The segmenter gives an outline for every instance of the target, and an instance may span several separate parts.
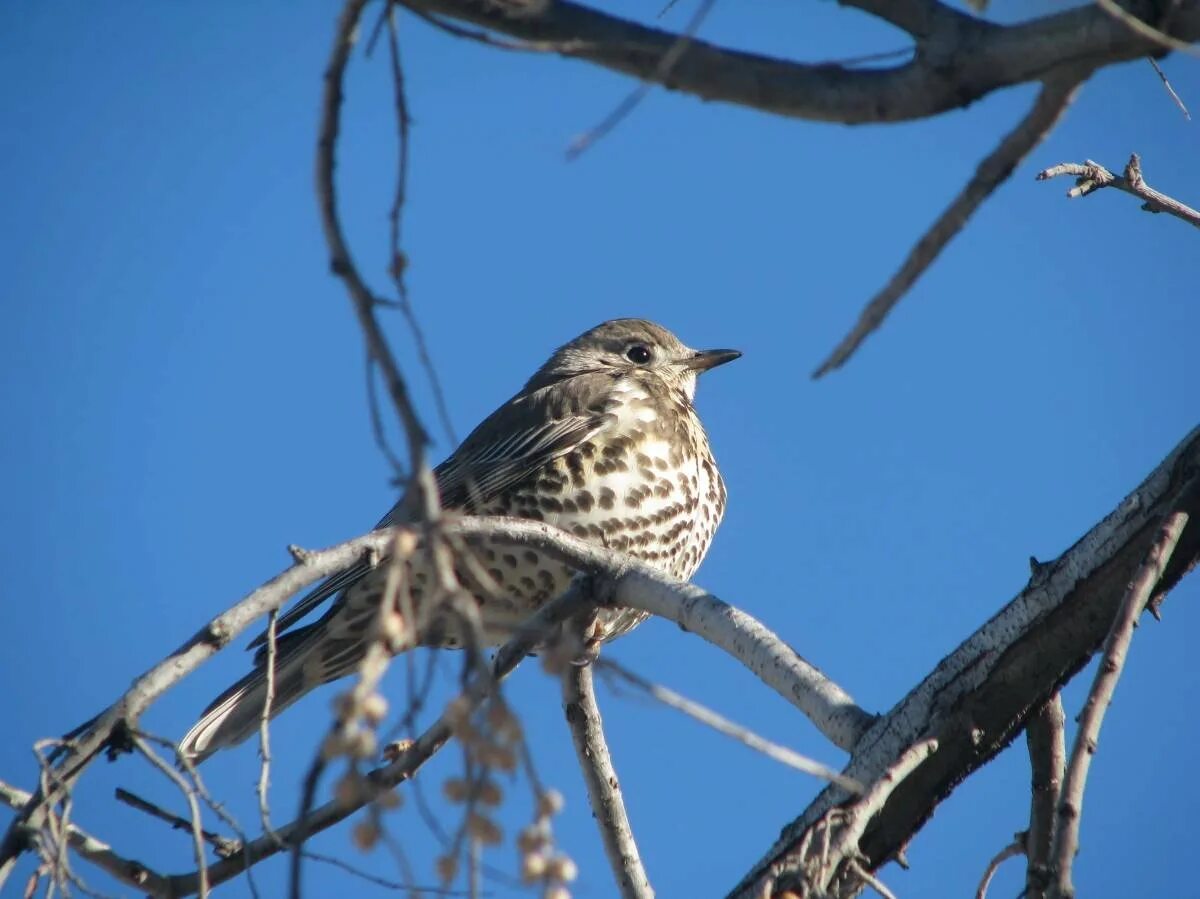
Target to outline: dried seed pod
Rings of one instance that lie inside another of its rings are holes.
[[[503,796],[502,788],[495,781],[489,780],[484,780],[477,786],[477,799],[482,805],[492,807],[498,806],[502,802]]]
[[[538,797],[537,810],[538,817],[549,817],[558,814],[562,811],[565,804],[565,799],[558,790],[551,788],[540,793]]]
[[[369,818],[365,818],[357,823],[353,829],[353,839],[356,846],[363,851],[368,851],[374,847],[380,836],[379,826]]]
[[[548,879],[563,882],[572,882],[578,875],[578,869],[576,864],[569,856],[562,855],[549,859],[546,866],[546,875]]]
[[[458,868],[458,860],[451,856],[444,855],[437,858],[435,865],[436,870],[439,878],[443,884],[448,884],[454,880],[457,874]]]
[[[374,757],[379,747],[375,733],[369,730],[360,730],[350,738],[349,745],[350,752],[357,758],[366,759]]]
[[[498,825],[485,815],[478,813],[472,813],[468,818],[466,828],[468,834],[484,845],[498,845],[502,840],[502,832]]]
[[[448,778],[443,784],[442,790],[445,797],[450,801],[456,803],[460,803],[465,802],[469,794],[469,788],[467,783],[461,778]]]
[[[363,700],[361,711],[363,716],[370,725],[375,726],[379,725],[386,716],[388,708],[387,700],[380,693],[372,693]]]
[[[521,861],[521,878],[526,883],[533,883],[544,879],[546,871],[546,859],[543,854],[536,852],[524,854]]]
[[[524,854],[536,853],[548,845],[549,839],[543,828],[536,825],[532,825],[520,831],[517,841],[518,848]]]
[[[394,788],[380,793],[375,797],[374,802],[378,807],[388,811],[400,808],[403,804],[403,798],[397,789]]]

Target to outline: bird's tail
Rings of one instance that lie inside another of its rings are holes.
[[[195,763],[199,763],[217,751],[240,743],[259,730],[268,690],[266,646],[256,654],[254,670],[229,688],[214,700],[179,743],[180,750]],[[322,622],[284,634],[277,640],[270,714],[271,719],[313,689],[334,678],[324,676],[305,663],[314,647],[318,646]]]

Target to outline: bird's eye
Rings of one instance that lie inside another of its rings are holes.
[[[625,355],[632,362],[639,365],[647,363],[651,360],[652,355],[650,350],[646,346],[639,344],[634,344],[628,348]]]

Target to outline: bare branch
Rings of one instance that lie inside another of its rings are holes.
[[[208,867],[204,849],[205,842],[199,805],[195,791],[179,773],[157,755],[144,739],[136,735],[132,735],[131,739],[136,750],[178,787],[184,796],[189,808],[194,852],[197,865],[197,895],[202,899],[208,896],[210,885],[208,874]]]
[[[1200,212],[1171,197],[1151,188],[1145,182],[1141,172],[1140,157],[1134,152],[1127,164],[1123,177],[1115,175],[1106,168],[1091,160],[1086,160],[1084,164],[1064,163],[1045,169],[1035,177],[1040,181],[1064,175],[1076,177],[1076,186],[1067,192],[1067,197],[1074,198],[1086,196],[1102,188],[1113,187],[1144,200],[1142,209],[1149,212],[1169,214],[1200,228]]]
[[[1096,67],[1143,57],[1157,51],[1158,43],[1135,33],[1092,4],[1008,26],[995,25],[955,11],[939,3],[863,0],[851,4],[918,36],[922,52],[905,64],[882,70],[860,70],[800,63],[730,49],[696,39],[662,82],[664,86],[710,100],[718,100],[789,117],[850,124],[912,120],[967,106],[998,88],[1041,80],[1059,67],[1081,63]],[[556,50],[561,56],[582,60],[644,80],[654,80],[662,59],[678,39],[678,34],[644,26],[565,0],[557,0],[536,16],[508,17],[498,4],[466,0],[404,0],[412,10],[454,18]],[[1200,1],[1182,0],[1174,8],[1169,34],[1182,41],[1200,40]]]
[[[265,661],[266,681],[266,691],[260,719],[260,754],[261,758],[260,773],[256,788],[261,822],[264,832],[268,834],[274,833],[271,822],[268,793],[270,780],[271,753],[270,744],[270,727],[271,711],[275,696],[275,687],[277,648],[276,630],[278,611],[270,610],[266,634],[266,657]]]
[[[654,893],[644,869],[625,809],[618,780],[604,735],[602,721],[595,695],[591,665],[567,664],[562,679],[564,709],[596,822],[621,895],[625,899],[649,899]]]
[[[857,781],[842,776],[832,769],[786,747],[766,739],[744,727],[736,724],[710,709],[663,686],[645,680],[612,660],[598,659],[595,665],[644,691],[660,702],[685,714],[723,734],[732,737],[748,747],[792,768],[835,784],[856,795],[863,793],[863,785]]]
[[[1180,52],[1194,56],[1200,56],[1200,51],[1185,41],[1180,40],[1140,19],[1124,8],[1115,0],[1095,0],[1098,6],[1106,13],[1127,27],[1134,33],[1166,49]]]
[[[1064,727],[1065,719],[1060,694],[1056,691],[1029,720],[1026,730],[1028,748],[1031,764],[1031,808],[1029,828],[1026,833],[1025,848],[1027,864],[1025,899],[1042,899],[1049,884],[1050,862],[1055,816],[1064,777],[1066,756]]]
[[[66,831],[67,841],[80,857],[104,871],[117,880],[145,893],[157,897],[170,897],[169,883],[165,877],[138,861],[120,856],[108,845],[74,824],[68,824]],[[20,810],[33,800],[32,794],[0,780],[0,802],[14,810]]]
[[[1030,111],[1018,124],[978,166],[975,173],[958,195],[912,248],[901,267],[865,307],[851,330],[813,374],[813,378],[820,378],[845,364],[870,334],[879,328],[895,306],[964,226],[981,204],[1010,176],[1017,165],[1047,136],[1071,102],[1076,91],[1090,71],[1076,70],[1046,80]]]
[[[375,314],[378,302],[358,272],[345,239],[338,214],[334,174],[336,146],[339,132],[345,70],[357,38],[357,27],[363,10],[369,0],[347,0],[339,17],[332,49],[325,73],[317,147],[316,188],[332,271],[345,285],[364,336],[369,357],[378,366],[404,429],[412,471],[409,494],[415,504],[413,510],[422,520],[433,521],[439,516],[438,494],[426,452],[428,437],[415,411],[404,380]]]
[[[1156,539],[1164,513],[1177,510],[1200,516],[1200,498],[1190,486],[1200,463],[1200,431],[1197,427],[1114,510],[1057,559],[1040,565],[1025,589],[949,655],[862,737],[843,773],[870,784],[916,741],[930,735],[938,739],[939,751],[921,765],[879,811],[857,846],[849,847],[873,871],[901,852],[941,801],[959,783],[1005,748],[1043,701],[1085,664],[1102,642],[1136,568]],[[782,831],[779,839],[733,891],[734,896],[757,896],[765,883],[803,877],[809,848],[819,837],[828,815],[846,800],[844,792],[830,786]],[[1200,529],[1186,529],[1156,590],[1155,597],[1163,595],[1200,560]]]
[[[673,46],[662,56],[652,77],[644,81],[629,94],[598,124],[572,141],[566,154],[568,160],[574,160],[609,133],[642,102],[654,85],[665,81],[676,64],[686,51],[699,28],[711,10],[716,0],[701,0],[685,27],[677,37]]]
[[[1102,722],[1121,674],[1137,621],[1153,594],[1180,539],[1189,519],[1189,513],[1181,509],[1169,513],[1128,589],[1104,644],[1103,654],[1081,715],[1064,781],[1059,805],[1052,850],[1055,880],[1050,894],[1061,899],[1069,899],[1075,895],[1071,877],[1072,865],[1077,849],[1084,790],[1092,757],[1095,753]]]
[[[23,834],[29,829],[39,829],[45,820],[48,808],[62,797],[87,766],[107,747],[115,732],[126,724],[130,725],[168,689],[193,671],[261,616],[280,605],[295,592],[322,578],[350,567],[367,551],[381,552],[393,537],[386,532],[375,532],[324,551],[292,554],[303,560],[251,593],[233,607],[212,620],[166,658],[135,680],[131,688],[112,705],[85,726],[83,736],[68,743],[56,769],[58,773],[50,789],[35,792],[26,807],[14,818],[0,843],[0,885],[4,880],[17,856],[24,851]]]
[[[1005,847],[991,859],[984,873],[976,892],[976,899],[986,899],[988,889],[992,879],[1002,863],[1007,860],[1025,853],[1025,841],[1026,835],[1022,833],[1017,833],[1013,842]]]
[[[566,593],[549,603],[527,621],[497,653],[490,673],[474,678],[464,693],[450,704],[438,719],[415,740],[403,747],[391,762],[367,773],[363,792],[351,802],[335,799],[249,843],[239,853],[208,866],[210,885],[216,886],[242,873],[247,867],[300,843],[312,835],[335,825],[409,778],[448,741],[452,733],[452,723],[467,710],[473,709],[489,696],[497,683],[505,677],[563,621],[591,606],[590,592],[575,583]],[[169,877],[173,896],[180,897],[195,894],[199,888],[198,871]]]
[[[1164,88],[1168,93],[1182,113],[1185,119],[1190,121],[1191,117],[1189,110],[1182,99],[1172,86],[1166,74],[1156,60],[1152,57],[1148,57],[1148,60],[1161,81]]]
[[[122,788],[116,788],[115,797],[118,801],[166,823],[173,829],[192,834],[194,823],[191,819],[181,817],[130,791]],[[201,828],[200,835],[205,841],[210,844],[219,856],[228,857],[241,848],[242,843]]]

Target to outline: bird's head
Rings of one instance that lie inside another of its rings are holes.
[[[669,386],[681,389],[690,401],[694,399],[697,377],[700,373],[740,357],[740,351],[725,349],[699,351],[686,346],[672,333],[656,323],[641,319],[615,319],[596,326],[559,348],[524,387],[526,391],[536,390],[581,374],[607,372],[618,378],[625,377],[641,380],[657,378]]]

